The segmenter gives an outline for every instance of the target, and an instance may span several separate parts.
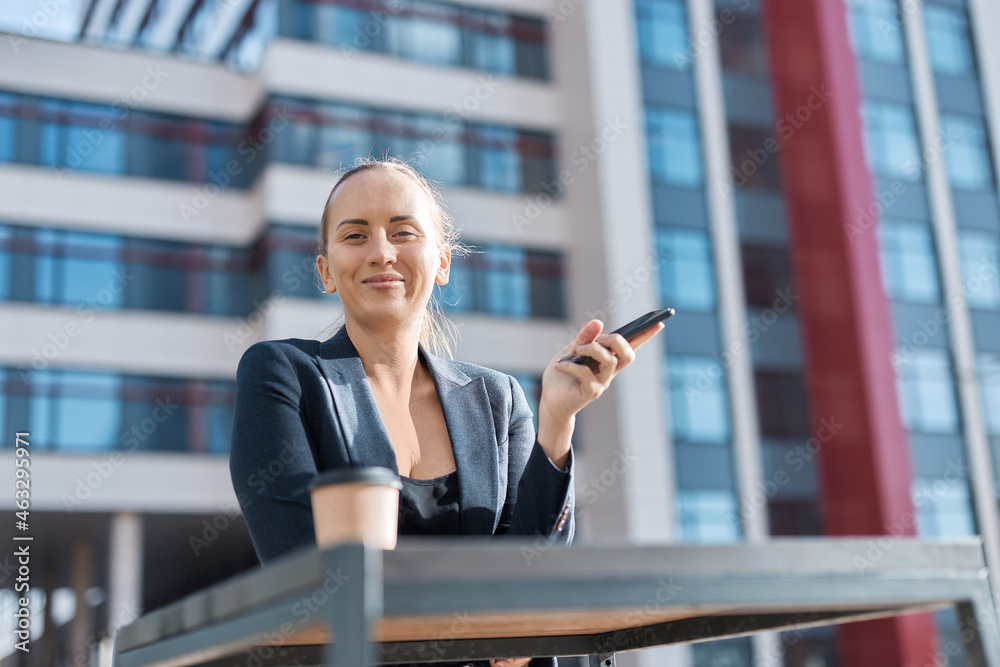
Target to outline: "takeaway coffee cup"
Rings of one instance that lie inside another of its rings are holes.
[[[378,467],[344,468],[322,472],[309,484],[317,545],[321,550],[343,543],[360,543],[382,549],[392,549],[396,546],[399,505],[399,495],[402,485],[399,476],[390,469]]]

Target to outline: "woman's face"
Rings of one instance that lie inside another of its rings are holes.
[[[431,216],[431,202],[419,185],[406,175],[389,172],[365,171],[352,176],[339,186],[328,206],[327,253],[317,257],[317,265],[326,291],[331,293],[336,286],[347,317],[367,327],[396,326],[406,322],[420,322],[435,284],[447,284],[450,265],[450,251],[441,241],[440,234]]]

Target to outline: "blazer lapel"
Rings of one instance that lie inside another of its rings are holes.
[[[498,446],[490,399],[482,376],[472,379],[459,370],[454,363],[430,353],[421,344],[420,348],[435,383],[451,441],[458,474],[460,502],[460,526],[462,534],[493,534],[500,511]]]
[[[435,385],[451,442],[458,475],[460,500],[460,526],[462,534],[492,534],[499,514],[499,456],[490,400],[482,377],[471,379],[452,362],[432,354],[420,343],[419,349]],[[346,327],[342,327],[333,337],[321,343],[318,363],[327,380],[333,399],[333,414],[339,424],[351,467],[384,467],[399,473],[396,457],[376,403],[361,360],[347,333]]]
[[[339,425],[351,467],[385,467],[399,474],[396,457],[373,395],[362,361],[343,326],[334,336],[321,344],[318,362],[330,388],[333,399],[333,415]]]

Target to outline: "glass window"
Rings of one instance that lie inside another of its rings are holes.
[[[796,373],[756,369],[754,375],[760,432],[762,436],[772,438],[809,438],[809,428],[807,416],[806,391],[800,374]]]
[[[950,182],[954,188],[969,190],[993,190],[993,179],[986,133],[980,120],[968,117],[942,114],[941,119],[942,130],[950,145],[945,152]]]
[[[912,111],[909,107],[897,104],[866,100],[863,109],[867,157],[870,168],[877,174],[887,177],[915,181],[921,178],[921,165],[918,143]]]
[[[492,246],[486,252],[487,267],[485,271],[485,280],[488,302],[488,309],[490,313],[521,317],[527,317],[531,315],[530,287],[526,264],[526,257],[523,249],[511,247]]]
[[[896,2],[892,0],[850,0],[850,34],[854,50],[859,56],[873,60],[901,65],[904,61],[903,37]]]
[[[451,6],[417,0],[413,3],[411,24],[412,58],[437,65],[461,65],[462,49],[462,35],[459,27],[460,17],[460,9]]]
[[[728,129],[732,179],[735,186],[741,188],[757,188],[777,191],[781,189],[779,166],[780,159],[778,153],[769,151],[766,147],[773,147],[777,152],[777,140],[767,132],[753,127],[737,125],[730,125]]]
[[[968,485],[965,479],[927,478],[915,478],[913,485],[913,498],[917,513],[918,536],[947,539],[972,536],[976,533],[971,509]]]
[[[1000,277],[997,270],[997,265],[1000,260],[1000,244],[996,235],[976,231],[962,230],[958,234],[959,256],[962,269],[964,293],[971,308],[1000,310]]]
[[[484,188],[504,192],[516,192],[521,189],[520,174],[520,156],[517,150],[518,132],[510,128],[483,125],[475,128],[476,149],[475,158],[479,179],[477,184]]]
[[[739,540],[740,530],[735,496],[731,491],[716,489],[679,489],[677,496],[677,504],[682,541],[692,543],[731,543]]]
[[[17,100],[16,96],[8,93],[0,92],[0,162],[8,162],[14,160],[15,154],[14,144],[16,135],[16,122],[13,116],[14,112],[14,108]]]
[[[107,308],[120,307],[123,302],[125,282],[123,281],[122,264],[119,258],[122,244],[120,237],[113,236],[72,232],[66,232],[63,241],[66,248],[66,257],[62,260],[65,265],[61,273],[62,284],[60,288],[62,303],[88,303],[97,308]]]
[[[894,299],[907,302],[935,304],[939,302],[939,289],[934,251],[931,239],[930,230],[926,225],[888,220],[881,220],[877,228],[881,252],[881,265],[884,285],[887,293]]]
[[[29,429],[34,439],[33,445],[48,449],[56,448],[57,444],[53,439],[55,432],[53,421],[55,414],[56,391],[59,383],[55,372],[47,370],[36,370],[30,377],[29,382],[30,402]]]
[[[13,238],[13,234],[11,228],[5,225],[0,225],[0,300],[9,300],[13,296],[11,288],[11,245]]]
[[[928,433],[957,433],[959,426],[951,362],[946,350],[939,348],[918,348],[895,356],[897,376],[897,387],[904,423],[910,431]]]
[[[658,65],[670,67],[684,71],[690,63],[691,57],[688,51],[688,32],[684,7],[683,3],[676,0],[638,0],[636,5],[640,52],[644,61]]]
[[[791,269],[789,258],[789,251],[787,247],[760,246],[749,245],[744,243],[741,247],[742,262],[747,305],[762,308],[773,308],[779,298],[793,293]]]
[[[121,404],[119,396],[120,377],[109,373],[64,372],[56,418],[56,439],[55,446],[61,450],[74,449],[109,449],[118,445],[118,438],[122,431]]]
[[[317,144],[315,161],[308,163],[334,170],[353,164],[357,158],[368,155],[372,142],[372,136],[370,130],[370,113],[359,108],[335,104],[322,104],[318,110],[320,124],[316,134]],[[296,145],[301,148],[301,142],[307,137],[301,136],[303,131],[299,130],[300,136],[296,138]]]
[[[718,35],[721,65],[725,71],[754,76],[766,76],[768,72],[767,56],[763,41],[763,30],[759,16],[732,12],[732,10],[724,10],[716,17],[721,29]]]
[[[671,356],[668,363],[671,411],[675,439],[685,442],[724,443],[729,439],[730,429],[724,368],[712,358],[689,356]]]
[[[661,297],[664,304],[684,310],[692,310],[706,312],[714,310],[716,304],[713,268],[709,240],[705,232],[669,229],[657,229],[656,233],[661,287]]]
[[[70,108],[74,124],[65,127],[65,143],[59,163],[69,168],[116,174],[124,171],[125,137],[116,127],[111,109],[97,107],[87,104],[73,103]]]
[[[952,75],[975,75],[975,70],[968,24],[965,13],[962,9],[927,3],[924,8],[924,21],[926,29],[929,53],[933,70],[938,73]]]
[[[463,132],[460,124],[437,117],[420,115],[414,121],[414,127],[418,138],[416,143],[419,166],[423,174],[434,180],[447,185],[465,185],[468,171],[466,160],[466,146],[463,140]]]
[[[994,353],[979,353],[977,360],[977,367],[979,376],[982,404],[982,410],[986,424],[987,433],[993,436],[1000,436],[1000,354]],[[1000,460],[996,463],[1000,466]]]
[[[511,36],[512,17],[501,13],[474,9],[465,9],[465,22],[468,27],[467,38],[470,57],[470,65],[474,68],[502,74],[514,74],[516,63],[515,43]]]
[[[56,271],[62,266],[55,260],[58,244],[58,238],[56,230],[40,229],[34,232],[35,247],[37,254],[34,259],[34,293],[28,298],[43,303],[54,303],[61,296],[56,293]],[[30,230],[25,236],[31,238]]]
[[[699,140],[696,121],[692,112],[648,107],[646,113],[650,168],[654,179],[670,184],[685,186],[698,186],[703,181]]]

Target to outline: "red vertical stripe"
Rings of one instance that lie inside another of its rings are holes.
[[[767,0],[763,13],[781,149],[779,158],[786,196],[794,279],[801,298],[799,304],[805,354],[805,374],[813,433],[823,439],[822,420],[837,424],[834,437],[824,442],[818,454],[821,509],[825,532],[830,535],[915,535],[915,512],[911,498],[912,466],[907,433],[899,414],[891,356],[894,348],[890,303],[881,283],[875,226],[858,222],[860,212],[867,211],[876,199],[864,154],[859,84],[847,29],[847,10],[844,0]],[[916,615],[847,625],[839,627],[840,664],[852,667],[920,667],[932,663],[938,647],[932,614]],[[879,543],[891,550],[892,538],[875,541],[870,557],[878,559]]]

